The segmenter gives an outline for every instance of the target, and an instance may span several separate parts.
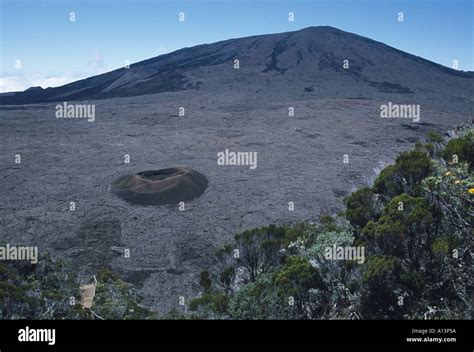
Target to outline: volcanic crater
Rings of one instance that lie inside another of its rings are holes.
[[[206,190],[208,183],[207,178],[197,171],[186,167],[177,167],[158,170],[153,170],[143,171],[136,174],[123,176],[113,183],[111,189],[112,193],[129,203],[141,205],[160,205],[177,204],[183,201],[188,201],[199,196]]]

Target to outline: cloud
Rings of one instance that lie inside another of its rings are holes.
[[[62,76],[56,77],[48,77],[37,75],[28,76],[22,75],[24,76],[16,76],[0,77],[0,93],[22,91],[31,87],[41,86],[43,88],[60,86],[72,82],[85,77]]]

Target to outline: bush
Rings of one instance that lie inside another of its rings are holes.
[[[233,295],[230,300],[228,309],[230,317],[233,319],[288,319],[295,317],[294,312],[288,302],[288,298],[278,295],[274,285],[273,274],[266,274],[261,277],[255,282],[244,286]]]
[[[236,235],[235,238],[239,255],[236,259],[237,265],[244,267],[247,272],[247,279],[253,283],[259,276],[264,274],[273,266],[279,263],[282,256],[280,250],[287,242],[285,237],[287,233],[287,229],[283,227],[278,227],[274,225],[269,226],[246,231]]]
[[[132,285],[124,281],[115,273],[106,269],[102,269],[97,272],[96,276],[97,282],[95,295],[92,309],[96,314],[105,319],[129,320],[136,319],[152,319],[156,318],[155,314],[140,304],[141,298]]]
[[[345,214],[348,221],[354,226],[358,228],[363,228],[368,222],[377,218],[378,214],[375,196],[373,192],[370,188],[365,187],[356,191],[344,200],[347,208]]]
[[[397,298],[396,289],[398,288],[400,269],[395,258],[390,256],[373,256],[368,258],[363,276],[364,288],[361,299],[361,310],[364,318],[369,319],[377,319],[400,318],[400,310],[397,304]]]
[[[470,133],[458,138],[452,139],[448,142],[442,153],[443,158],[449,163],[453,163],[455,154],[458,158],[458,162],[465,162],[469,164],[469,171],[471,171],[473,167],[474,159],[474,133]]]
[[[393,197],[403,192],[402,182],[400,174],[398,172],[398,167],[395,165],[389,165],[383,169],[376,179],[375,179],[373,188],[375,192],[384,195],[388,198]]]
[[[402,193],[407,193],[413,195],[419,195],[420,191],[420,182],[433,171],[433,164],[431,159],[427,153],[419,149],[401,153],[396,159],[395,164],[385,168],[376,179],[374,183],[374,192],[382,194],[388,199],[391,198]]]
[[[414,265],[418,266],[417,256],[423,249],[423,245],[427,240],[425,234],[432,230],[431,226],[434,224],[433,213],[434,210],[424,198],[418,197],[413,197],[404,193],[393,198],[385,207],[382,215],[378,221],[368,223],[362,232],[364,238],[369,246],[375,253],[396,256],[402,258],[408,258],[412,261]]]
[[[434,143],[438,143],[436,144],[442,143],[443,139],[441,135],[441,134],[438,133],[434,131],[429,131],[427,135],[428,139],[429,142]]]
[[[227,308],[229,301],[229,296],[219,293],[205,293],[205,294],[190,301],[189,306],[190,311],[196,311],[201,310],[207,313],[212,312],[219,314],[226,314]]]

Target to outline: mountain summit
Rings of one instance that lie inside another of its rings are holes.
[[[264,94],[292,96],[302,94],[311,94],[319,96],[374,98],[381,94],[422,94],[438,100],[440,96],[466,100],[472,95],[474,73],[454,70],[396,49],[376,41],[331,27],[310,27],[297,31],[232,39],[210,44],[205,44],[183,49],[133,64],[128,68],[123,68],[58,87],[45,89],[31,88],[23,92],[0,94],[0,104],[18,104],[133,96],[183,90],[221,90],[230,85],[233,90],[253,91]]]

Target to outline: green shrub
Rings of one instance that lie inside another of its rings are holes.
[[[455,155],[457,156],[459,162],[465,162],[469,164],[469,170],[471,171],[473,167],[474,159],[474,133],[470,133],[458,138],[452,139],[448,142],[442,153],[443,158],[449,163],[452,163]]]
[[[413,195],[418,195],[421,190],[420,185],[421,181],[433,171],[433,162],[427,153],[419,149],[401,153],[396,159],[395,164],[385,168],[376,179],[374,183],[374,190],[376,193],[383,194],[388,199],[404,192]]]
[[[434,131],[429,131],[427,135],[428,139],[429,142],[434,143],[442,143],[443,139],[441,135],[441,134],[438,133]]]
[[[363,228],[368,222],[377,218],[378,214],[376,207],[376,200],[373,192],[371,188],[364,187],[354,192],[348,197],[345,199],[346,209],[346,217],[349,222],[354,226],[358,228]]]
[[[227,311],[227,307],[229,302],[229,296],[221,293],[205,293],[205,294],[190,301],[189,306],[190,311],[196,311],[200,309],[209,310],[218,314],[223,314]]]

